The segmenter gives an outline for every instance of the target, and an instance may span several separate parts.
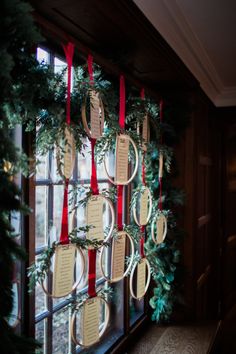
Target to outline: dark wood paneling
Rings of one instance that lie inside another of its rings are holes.
[[[45,20],[49,20],[50,24],[56,26],[52,29],[51,37],[56,41],[61,42],[62,32],[64,33],[64,41],[70,39],[79,41],[77,48],[83,55],[87,55],[89,51],[93,52],[98,63],[111,68],[111,65],[139,82],[154,91],[177,90],[181,89],[187,90],[198,87],[198,83],[174,52],[166,43],[160,35],[131,0],[122,0],[118,1],[110,0],[56,0],[44,0],[38,1],[32,0],[31,2],[36,11],[36,18],[45,27]],[[46,36],[50,38],[50,32],[47,25]],[[42,15],[41,20],[37,15]]]

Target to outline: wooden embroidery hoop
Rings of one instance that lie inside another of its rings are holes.
[[[97,194],[99,195],[93,195],[89,197],[89,199],[91,198],[98,197],[105,200],[108,204],[110,210],[111,216],[111,224],[110,229],[108,233],[108,234],[104,240],[104,242],[108,242],[110,239],[111,238],[115,223],[115,214],[114,207],[110,199],[105,196],[101,194]],[[102,244],[98,249],[104,246]]]
[[[87,348],[99,342],[102,337],[107,329],[110,317],[110,309],[109,305],[105,299],[100,296],[96,296],[98,299],[99,297],[101,302],[102,300],[105,306],[105,320],[103,326],[103,327],[99,333],[99,340],[94,342],[90,346],[86,346],[81,343],[77,338],[75,332],[76,318],[77,312],[81,310],[85,303],[86,302],[89,300],[91,300],[91,298],[86,299],[73,313],[71,320],[71,333],[72,339],[74,342],[76,344],[82,347]]]
[[[103,270],[102,260],[105,247],[104,245],[103,248],[102,246],[99,260],[101,273],[108,282],[113,283],[117,282],[125,278],[128,274],[131,268],[133,262],[134,256],[134,243],[132,237],[125,231],[119,231],[118,230],[117,235],[125,233],[125,234],[128,238],[130,242],[131,250],[130,261],[128,266],[126,270],[121,277],[114,279],[112,279],[105,275],[104,268]],[[115,242],[115,238],[111,241]]]
[[[121,135],[125,135],[127,140],[129,140],[129,141],[133,147],[135,154],[135,167],[133,173],[130,178],[126,181],[121,183],[121,182],[118,183],[109,175],[106,164],[106,160],[104,157],[104,164],[105,172],[109,181],[113,184],[116,185],[127,185],[132,181],[136,174],[138,169],[138,151],[136,146],[132,138],[127,134],[123,134]],[[104,150],[106,150],[107,142],[104,147]]]
[[[65,179],[69,179],[71,176],[73,172],[75,161],[76,150],[74,138],[68,127],[65,128],[65,132],[66,144],[67,148],[65,148],[65,153],[62,153],[61,148],[57,146],[56,149],[56,154],[57,168],[60,176]],[[61,163],[62,158],[67,158],[65,163],[63,167],[63,171],[62,172]],[[65,165],[68,163],[69,167]]]
[[[144,292],[139,298],[134,294],[133,285],[133,279],[136,267],[137,267],[140,261],[137,261],[134,265],[131,272],[130,277],[129,286],[130,284],[130,291],[131,295],[134,299],[141,300],[146,293],[148,289],[150,283],[151,275],[151,269],[150,264],[146,257],[144,257],[140,260],[143,261],[145,261],[147,269],[148,269],[148,275],[146,283]]]
[[[167,220],[166,216],[162,213],[158,213],[160,214],[157,214],[152,223],[151,228],[151,233],[152,239],[155,244],[159,244],[164,241],[167,233]],[[155,223],[157,223],[158,219],[162,218],[160,217],[164,218],[164,225],[163,240],[160,242],[158,242],[156,237],[155,236],[155,232],[154,227],[155,229]]]
[[[87,121],[86,110],[86,100],[89,95],[90,97],[91,91],[97,92],[95,91],[97,90],[92,90],[90,89],[85,98],[85,100],[83,104],[82,105],[81,111],[82,119],[83,124],[86,132],[89,138],[94,138],[92,134],[92,132],[89,128]],[[100,117],[101,115],[100,124],[100,136],[102,136],[102,134],[104,127],[104,106],[101,98],[99,94],[99,104],[101,111]]]
[[[44,284],[44,280],[41,284],[43,290],[46,295],[52,298],[61,298],[67,296],[73,292],[77,287],[82,279],[83,275],[84,275],[85,265],[85,260],[84,255],[81,249],[81,248],[76,245],[75,244],[76,250],[80,254],[82,262],[82,270],[81,275],[78,279],[74,284],[72,287],[72,289],[68,292],[60,296],[56,296],[49,292],[46,288]],[[68,246],[66,245],[59,245],[61,244],[57,245],[56,244],[55,248],[59,246]],[[67,244],[70,245],[71,245],[71,243]],[[54,251],[53,256],[55,253]],[[76,265],[76,262],[75,263]]]
[[[147,225],[147,224],[149,221],[151,216],[152,210],[152,196],[149,188],[145,186],[144,186],[142,191],[140,191],[140,195],[145,189],[148,191],[149,209],[148,214],[146,221],[143,225],[140,224],[137,217],[136,206],[136,202],[134,205],[132,209],[133,213],[133,216],[135,221],[138,226],[143,226]]]

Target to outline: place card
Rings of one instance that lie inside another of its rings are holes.
[[[159,178],[162,178],[163,176],[163,153],[160,153],[159,156]]]
[[[145,259],[141,259],[137,266],[137,297],[138,299],[142,298],[145,294],[146,278],[146,263]]]
[[[87,238],[90,240],[98,239],[97,240],[101,241],[104,239],[103,218],[103,199],[99,196],[93,196],[89,198],[87,206],[87,213],[86,217],[87,221],[87,225],[92,226],[87,233]]]
[[[146,145],[148,141],[149,137],[149,133],[148,130],[149,128],[148,115],[146,114],[143,121],[142,128],[142,137],[143,141],[142,145],[142,149],[145,151],[147,150],[147,146]]]
[[[140,202],[140,225],[145,225],[147,223],[148,209],[148,200],[149,194],[148,189],[145,189],[142,193],[141,191]]]
[[[99,93],[93,90],[90,93],[90,117],[91,133],[91,137],[95,139],[96,139],[100,138],[102,134],[101,129],[101,111],[100,104]]]
[[[112,259],[111,280],[113,281],[119,280],[123,277],[125,266],[125,255],[126,237],[126,233],[124,232],[119,232],[119,233],[116,239],[113,239],[112,248]]]
[[[94,297],[86,300],[83,306],[82,328],[82,344],[87,347],[88,347],[99,341],[99,322],[100,302],[100,298],[98,297]]]
[[[159,244],[163,242],[165,237],[165,231],[166,217],[163,215],[162,215],[158,217],[156,222],[157,232],[157,244]]]
[[[74,271],[76,251],[76,246],[72,244],[67,245],[58,245],[55,250],[54,272],[53,279],[53,288],[52,295],[56,297],[61,297],[65,296],[71,292],[73,287],[74,279]]]
[[[122,134],[118,136],[117,135],[116,146],[116,169],[115,180],[117,184],[123,184],[127,182],[128,178],[128,162],[129,142],[129,137],[126,135]]]
[[[70,178],[73,171],[75,156],[75,151],[74,140],[73,136],[67,127],[65,130],[65,139],[64,156],[64,177],[68,179]]]

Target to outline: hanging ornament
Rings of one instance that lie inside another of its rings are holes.
[[[109,282],[117,282],[127,276],[132,266],[134,255],[134,245],[132,237],[123,228],[123,191],[124,185],[128,184],[134,177],[138,168],[138,154],[136,146],[130,137],[125,134],[119,134],[116,139],[116,171],[115,182],[108,176],[109,179],[112,183],[117,184],[117,221],[118,231],[112,240],[111,268],[111,272],[110,276],[106,275],[103,266],[103,261],[104,247],[102,247],[100,257],[100,266],[102,274]],[[119,124],[121,130],[125,130],[125,85],[124,78],[121,74],[120,79],[120,101]],[[136,161],[133,174],[128,181],[128,161],[129,141],[133,145],[136,157]],[[130,242],[130,261],[125,271],[126,240],[126,239],[127,237]]]
[[[100,119],[102,111],[99,99],[95,91],[91,88],[90,93],[90,109],[91,131],[88,127],[86,117],[86,105],[85,103],[82,109],[83,123],[91,143],[91,150],[92,154],[91,163],[91,182],[90,184],[92,195],[88,200],[86,208],[86,213],[87,225],[92,227],[87,233],[86,239],[106,242],[110,239],[114,227],[115,217],[114,209],[110,200],[104,196],[99,194],[95,158],[94,154],[96,139],[100,137],[102,133],[104,121],[104,112],[102,120]],[[74,312],[71,319],[72,333],[72,338],[75,344],[85,347],[89,347],[97,343],[105,332],[109,323],[110,311],[109,306],[105,299],[97,295],[96,288],[96,261],[97,249],[89,245],[88,254],[88,297]],[[104,201],[108,204],[111,215],[111,225],[107,236],[104,240],[103,211]],[[90,83],[92,88],[94,83],[93,78],[93,70],[92,66],[93,62],[93,58],[90,54],[88,57],[88,68],[90,76]],[[76,332],[76,321],[78,312],[81,313],[81,332],[79,338]],[[103,304],[105,307],[105,320],[100,331],[100,308]]]
[[[149,140],[149,137],[147,133],[149,131],[148,122],[148,118],[146,114],[143,122],[142,133],[142,139],[143,143],[142,148],[142,186],[140,190],[140,194],[139,213],[139,221],[137,215],[137,203],[138,195],[132,209],[134,219],[136,223],[140,228],[141,235],[140,242],[140,253],[141,259],[134,264],[130,275],[130,292],[132,297],[139,300],[144,297],[148,289],[151,277],[151,270],[149,262],[146,257],[144,248],[146,228],[145,226],[149,221],[151,216],[152,210],[152,198],[151,193],[149,189],[146,185],[145,155],[147,148],[147,144]],[[134,276],[136,272],[136,293],[134,290]],[[141,89],[141,98],[144,99],[144,89]],[[140,129],[140,124],[137,128]]]
[[[66,296],[76,289],[83,276],[85,265],[84,257],[80,248],[74,244],[70,243],[69,239],[68,224],[68,197],[69,179],[73,171],[75,155],[75,149],[74,140],[69,128],[71,120],[70,115],[70,105],[71,83],[71,73],[74,48],[74,43],[69,43],[63,47],[65,52],[68,68],[67,92],[66,115],[66,120],[67,126],[65,130],[64,146],[57,150],[59,151],[63,150],[64,162],[63,164],[61,160],[61,155],[57,157],[58,169],[65,180],[62,219],[60,241],[55,245],[53,254],[52,255],[54,261],[52,266],[53,280],[53,284],[51,293],[46,286],[44,281],[42,284],[42,288],[47,295],[54,298],[58,298]],[[77,253],[79,253],[81,259],[82,271],[80,276],[74,283],[74,276]]]
[[[138,168],[138,151],[136,145],[133,140],[129,135],[124,132],[125,126],[125,87],[124,78],[121,74],[120,81],[120,109],[119,122],[121,133],[116,135],[116,146],[115,157],[116,155],[115,164],[115,177],[114,179],[109,175],[106,163],[106,158],[104,158],[104,162],[105,172],[110,182],[115,185],[128,185],[134,178],[137,172]],[[128,159],[130,143],[132,145],[134,152],[135,158],[134,169],[132,174],[130,178],[128,176],[128,167],[129,163]],[[108,142],[103,149],[106,150]]]
[[[163,167],[163,153],[161,150],[159,153],[159,202],[158,211],[156,216],[153,220],[151,228],[151,231],[152,239],[155,244],[159,244],[163,242],[165,239],[167,232],[167,219],[164,213],[163,214],[162,199],[162,189]],[[163,118],[163,102],[161,99],[160,106],[160,122],[162,122]],[[161,134],[161,144],[163,143],[163,139]]]

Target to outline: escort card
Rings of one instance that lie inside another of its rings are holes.
[[[147,146],[146,145],[148,141],[148,127],[149,129],[148,122],[148,115],[146,114],[143,121],[142,130],[142,137],[143,141],[142,148],[145,152],[147,150]]]
[[[69,179],[71,176],[73,169],[75,156],[74,151],[74,140],[73,136],[67,128],[65,130],[65,139],[66,141],[64,149],[64,174],[65,178]]]
[[[145,225],[147,223],[148,209],[148,198],[149,194],[147,189],[146,189],[141,193],[140,200],[140,225]]]
[[[87,216],[86,214],[87,220],[87,225],[91,225],[92,226],[89,230],[87,234],[87,238],[90,240],[95,240],[93,239],[102,240],[104,239],[103,218],[103,199],[99,196],[93,196],[89,198],[87,206]]]
[[[164,215],[160,215],[162,216],[158,217],[156,224],[157,228],[157,244],[163,243],[164,239],[165,223],[166,219]]]
[[[96,139],[100,138],[102,134],[101,129],[101,120],[100,122],[101,115],[101,111],[100,104],[99,95],[96,91],[92,90],[90,93],[90,115],[91,133],[91,137],[95,139]]]
[[[60,297],[65,296],[71,292],[73,286],[74,280],[74,268],[75,264],[76,246],[72,244],[67,245],[60,245],[56,247],[55,252],[54,272],[53,279],[53,290],[52,292],[53,296]]]
[[[159,178],[162,178],[163,176],[163,153],[160,153],[159,158]]]
[[[115,180],[117,184],[123,184],[127,182],[128,178],[128,161],[129,143],[128,136],[123,134],[118,136],[117,135],[116,146],[116,169]]]
[[[83,310],[82,331],[82,344],[85,346],[90,346],[99,341],[99,322],[100,302],[100,298],[98,297],[93,297],[95,298],[88,299],[84,304]]]
[[[112,248],[112,263],[111,276],[111,280],[114,281],[121,279],[123,277],[125,264],[125,255],[126,237],[126,233],[124,232],[119,232],[117,239],[113,239]]]
[[[137,269],[137,295],[136,295],[138,299],[142,298],[145,294],[146,278],[146,263],[145,259],[142,259],[139,264],[138,262]]]

